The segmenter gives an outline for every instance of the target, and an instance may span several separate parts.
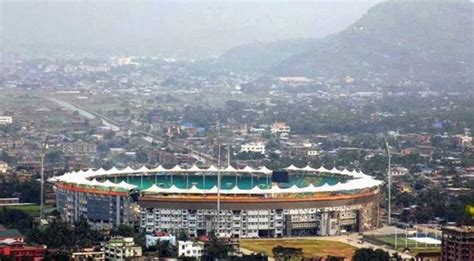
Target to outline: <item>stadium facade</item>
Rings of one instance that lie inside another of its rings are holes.
[[[357,171],[306,167],[299,168],[292,165],[286,169],[289,173],[288,183],[272,183],[271,178],[272,171],[265,167],[258,169],[247,167],[238,170],[230,166],[219,170],[213,166],[206,168],[193,167],[185,169],[178,166],[168,169],[162,167],[133,169],[129,167],[120,170],[115,168],[72,172],[50,179],[55,185],[57,200],[57,208],[67,221],[72,222],[83,216],[98,228],[110,228],[120,224],[139,225],[145,232],[162,231],[175,232],[183,230],[193,237],[202,235],[218,228],[221,236],[236,237],[268,237],[318,235],[336,235],[346,231],[359,231],[369,230],[378,226],[379,220],[378,211],[381,182],[367,175]]]

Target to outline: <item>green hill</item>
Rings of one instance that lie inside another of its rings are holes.
[[[341,32],[321,39],[300,41],[296,40],[260,45],[256,48],[252,46],[247,46],[235,48],[222,55],[219,61],[233,70],[250,70],[282,76],[341,77],[349,75],[355,78],[375,77],[390,81],[398,81],[402,79],[410,79],[430,82],[435,81],[451,82],[472,81],[474,73],[473,67],[474,55],[473,41],[474,33],[473,3],[463,2],[442,1],[425,3],[392,1],[378,4],[369,10],[363,17]]]

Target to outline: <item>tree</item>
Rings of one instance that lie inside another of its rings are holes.
[[[173,257],[175,254],[174,248],[168,240],[160,240],[162,241],[157,241],[156,247],[157,249],[157,253],[159,257]]]
[[[327,261],[344,261],[345,259],[344,257],[334,256],[329,255],[326,260]]]
[[[178,233],[178,235],[177,239],[181,241],[185,241],[189,240],[189,236],[187,232],[185,231],[187,230],[181,229],[180,229]]]
[[[116,236],[129,237],[134,237],[135,235],[135,231],[133,227],[122,224],[119,225],[119,226],[112,231],[112,235]]]
[[[60,159],[61,161],[62,151],[58,150],[51,150],[53,151],[48,151],[45,156],[45,162],[51,164],[59,163]]]
[[[275,259],[277,260],[284,261],[291,260],[295,258],[302,258],[303,256],[303,252],[302,248],[283,247],[283,246],[278,245],[272,249],[272,253]]]
[[[25,233],[29,231],[32,227],[33,220],[32,219],[27,213],[21,210],[3,207],[1,208],[0,209],[0,224],[3,224],[8,227],[17,228],[20,232]]]
[[[148,161],[148,154],[146,152],[142,151],[138,151],[136,154],[136,159],[138,162],[144,164],[142,163],[147,163]]]
[[[381,249],[377,249],[375,250],[368,248],[361,248],[356,250],[354,255],[353,257],[353,261],[365,261],[369,260],[374,261],[388,261],[390,257],[389,253]]]
[[[0,260],[5,261],[15,261],[15,258],[12,256],[10,256],[0,255]]]
[[[81,246],[85,246],[92,245],[99,242],[101,238],[101,236],[97,230],[93,230],[88,222],[82,215],[78,221],[74,223],[75,245]]]
[[[62,251],[51,253],[53,252],[46,251],[43,260],[46,261],[68,261],[72,258],[70,258],[70,254],[68,252]]]
[[[209,233],[209,240],[207,244],[206,243],[204,252],[205,251],[206,255],[210,260],[219,259],[226,259],[228,254],[229,248],[229,246],[225,244],[220,240],[218,238],[214,230]]]

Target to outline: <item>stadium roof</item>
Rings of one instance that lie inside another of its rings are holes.
[[[123,169],[114,168],[107,170],[101,168],[97,170],[89,169],[85,171],[70,172],[60,176],[49,179],[50,182],[58,182],[71,183],[86,186],[128,190],[136,188],[138,186],[122,181],[119,183],[114,183],[108,180],[101,182],[97,180],[101,178],[131,174],[146,175],[159,175],[173,173],[177,175],[183,175],[183,173],[199,173],[213,175],[217,174],[218,168],[212,165],[207,168],[201,168],[195,165],[189,168],[183,168],[177,165],[169,169],[159,166],[150,170],[145,166],[138,169],[134,169],[129,166]],[[326,192],[356,190],[378,186],[382,185],[382,181],[376,180],[372,177],[361,172],[354,170],[350,171],[346,169],[342,170],[335,168],[329,170],[322,167],[315,169],[310,166],[306,166],[301,168],[292,165],[285,169],[291,171],[312,172],[316,175],[320,173],[326,173],[347,176],[353,178],[346,182],[333,185],[325,184],[321,186],[315,186],[311,184],[305,187],[298,187],[295,185],[289,188],[282,188],[275,186],[265,189],[256,186],[250,189],[241,189],[237,187],[225,190],[221,189],[222,194],[262,194],[285,193],[305,193]],[[208,194],[217,193],[217,186],[210,189],[201,189],[193,186],[188,189],[179,188],[173,185],[169,188],[161,188],[154,184],[147,189],[141,190],[145,193],[165,193]],[[258,169],[247,166],[238,170],[230,165],[225,168],[220,169],[223,174],[228,173],[271,174],[272,171],[264,166]]]

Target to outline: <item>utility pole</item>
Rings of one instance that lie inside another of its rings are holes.
[[[387,141],[385,137],[384,139],[386,152],[388,157],[388,225],[391,225],[391,190],[392,186],[391,167],[391,157],[389,149],[389,146]]]
[[[230,166],[230,144],[228,144],[227,149],[227,166]]]
[[[219,238],[220,232],[220,189],[221,177],[220,173],[221,169],[221,146],[219,142],[218,144],[218,157],[217,184],[217,235]]]
[[[44,159],[46,151],[48,147],[48,144],[47,144],[49,137],[49,135],[48,134],[45,138],[42,149],[41,153],[41,157],[40,164],[41,164],[40,175],[40,219],[43,219],[44,217]]]
[[[44,213],[44,209],[43,211],[44,205],[44,149],[43,152],[41,154],[41,158],[40,162],[41,166],[40,173],[40,219],[43,219]]]

